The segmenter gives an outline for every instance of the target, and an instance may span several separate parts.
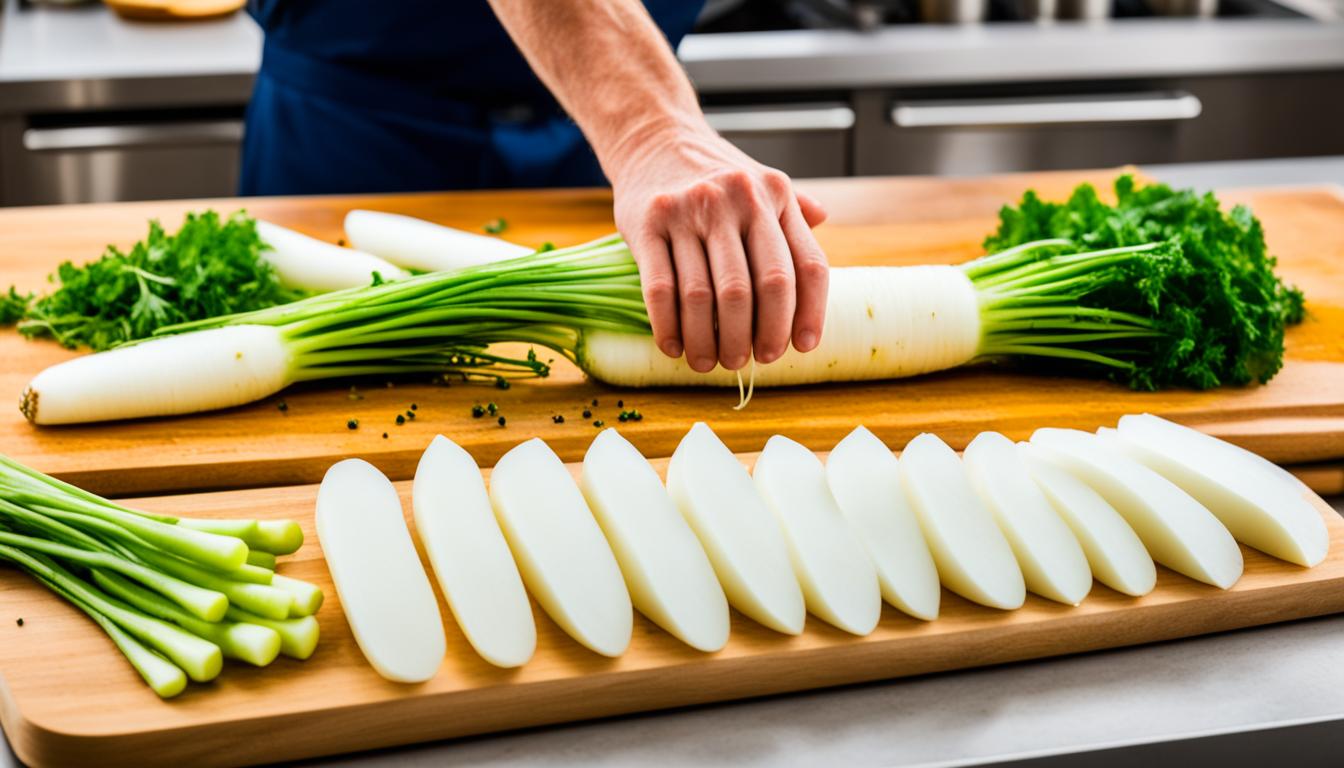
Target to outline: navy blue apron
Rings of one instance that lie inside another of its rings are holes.
[[[593,153],[580,133],[533,73],[484,0],[249,0],[249,10],[266,33],[262,63],[247,112],[240,191],[243,195],[352,193],[510,187],[592,186],[606,183]],[[674,47],[691,28],[704,0],[646,0],[646,5]]]

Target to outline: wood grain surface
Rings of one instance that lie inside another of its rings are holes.
[[[319,616],[322,638],[315,656],[304,663],[282,658],[263,670],[228,662],[221,677],[167,702],[156,698],[92,622],[15,571],[0,568],[0,722],[20,759],[33,766],[208,766],[270,762],[547,724],[1118,647],[1344,611],[1344,519],[1315,498],[1331,534],[1331,553],[1323,564],[1306,570],[1245,549],[1245,575],[1226,592],[1159,568],[1158,587],[1144,598],[1129,598],[1097,584],[1079,608],[1068,607],[1030,595],[1023,609],[1007,612],[983,608],[944,592],[940,619],[924,624],[886,606],[876,632],[857,639],[810,617],[801,637],[784,637],[734,613],[730,644],[716,655],[693,651],[637,614],[631,649],[619,659],[602,658],[572,641],[534,605],[538,628],[538,653],[524,668],[505,672],[481,661],[468,646],[439,595],[448,638],[448,654],[436,678],[421,685],[401,685],[381,679],[363,659],[346,624],[313,528],[315,485],[148,498],[133,505],[155,511],[213,517],[289,517],[301,521],[308,541],[295,556],[282,560],[281,572],[319,583],[328,596]],[[410,526],[410,482],[397,483]]]
[[[562,360],[549,380],[519,383],[507,392],[482,384],[446,387],[414,382],[359,381],[361,400],[349,399],[350,381],[304,386],[250,406],[195,416],[76,427],[33,428],[12,406],[0,407],[0,450],[36,467],[108,495],[314,483],[332,462],[361,454],[395,479],[409,477],[423,444],[436,432],[447,433],[488,466],[523,436],[542,435],[567,461],[576,459],[595,431],[592,419],[615,423],[618,399],[643,411],[646,419],[620,428],[647,455],[667,455],[693,420],[707,420],[735,451],[759,450],[771,433],[787,433],[815,450],[826,450],[858,422],[873,428],[899,447],[921,431],[935,432],[958,448],[983,429],[997,429],[1017,439],[1046,424],[1094,429],[1130,412],[1149,411],[1201,426],[1285,464],[1344,460],[1344,197],[1334,188],[1231,191],[1225,199],[1249,203],[1264,222],[1271,250],[1280,256],[1283,275],[1306,289],[1310,320],[1288,333],[1288,365],[1269,386],[1139,394],[1106,382],[1025,376],[982,368],[940,373],[911,380],[760,391],[748,410],[735,412],[736,393],[723,390],[621,390],[590,381]],[[144,235],[147,218],[158,217],[173,228],[186,210],[237,208],[333,241],[340,237],[342,217],[352,207],[398,211],[473,230],[497,216],[509,220],[508,237],[522,243],[567,245],[600,236],[612,230],[609,193],[590,190],[186,201],[0,210],[0,282],[37,290],[60,260],[89,261],[110,241],[125,246]],[[980,255],[980,240],[995,226],[995,210],[1032,186],[1048,198],[1061,198],[1084,179],[1107,187],[1117,170],[951,179],[895,178],[805,182],[832,213],[816,235],[835,264],[955,263]],[[29,342],[0,330],[0,393],[15,401],[28,380],[42,368],[73,356],[50,341]],[[508,426],[469,416],[473,403],[497,402]],[[417,420],[398,427],[393,419],[415,402]],[[345,429],[349,418],[360,420],[358,431]]]

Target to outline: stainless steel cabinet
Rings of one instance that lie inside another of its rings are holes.
[[[23,117],[8,119],[0,124],[0,200],[11,205],[226,196],[236,193],[243,122],[239,118],[213,119],[185,118],[157,119],[147,114],[114,120],[65,122],[48,120],[32,122]]]
[[[851,174],[852,140],[855,112],[847,101],[819,101],[787,104],[720,106],[706,106],[706,115],[711,125],[726,138],[758,161],[781,170],[796,178],[842,176]]]
[[[860,175],[901,174],[962,174],[1112,166],[1129,163],[1160,163],[1344,154],[1344,99],[1344,72],[1296,72],[1278,74],[1099,83],[1050,83],[862,92],[855,97],[856,118],[854,172]]]

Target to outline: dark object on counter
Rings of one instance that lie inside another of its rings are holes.
[[[358,419],[352,418],[347,421],[347,428],[350,430],[354,430],[358,428],[359,424]]]

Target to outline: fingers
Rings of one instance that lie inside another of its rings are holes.
[[[795,276],[789,245],[777,220],[763,211],[753,223],[747,237],[748,255],[755,295],[755,333],[753,342],[756,361],[763,363],[770,363],[782,356],[787,349],[793,328],[796,303]]]
[[[666,241],[662,237],[650,235],[640,239],[631,251],[639,267],[640,280],[655,342],[661,351],[670,357],[680,357],[683,347],[678,309],[677,282]]]
[[[747,363],[752,350],[753,304],[753,283],[739,229],[726,222],[715,227],[707,241],[708,258],[715,296],[715,305],[718,330],[718,359],[728,370],[737,370]]]
[[[714,310],[715,296],[704,248],[698,234],[682,228],[672,234],[672,259],[676,272],[682,342],[688,363],[693,370],[704,373],[713,369],[718,361],[718,355],[714,322]]]
[[[823,223],[828,218],[828,213],[818,200],[805,192],[794,190],[797,203],[808,226],[814,228]]]
[[[813,236],[798,203],[790,203],[781,215],[780,223],[792,257],[796,283],[797,304],[792,327],[793,346],[801,352],[808,352],[815,348],[820,340],[824,322],[828,292],[829,272],[825,256]]]

